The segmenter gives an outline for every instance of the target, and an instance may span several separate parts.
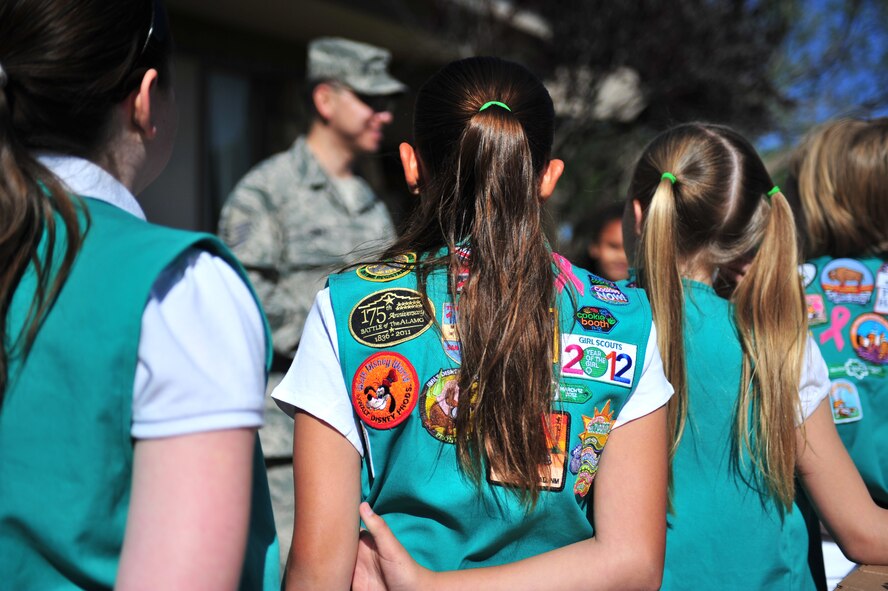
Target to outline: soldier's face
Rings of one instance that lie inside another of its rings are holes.
[[[383,137],[383,128],[392,121],[392,113],[387,110],[376,111],[373,107],[364,102],[350,89],[343,87],[336,90],[328,123],[355,152],[372,153],[379,150]]]

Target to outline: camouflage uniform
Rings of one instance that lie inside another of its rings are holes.
[[[394,236],[394,226],[385,206],[359,176],[339,180],[327,174],[309,148],[305,136],[300,136],[288,151],[274,155],[256,166],[244,176],[231,193],[221,213],[219,234],[246,268],[270,323],[276,357],[288,366],[300,339],[305,319],[317,293],[323,287],[327,275],[338,268],[366,257],[388,244]],[[340,83],[365,96],[383,96],[404,92],[407,87],[387,73],[390,52],[377,47],[340,38],[322,38],[309,43],[307,74],[309,83],[328,81]],[[260,431],[283,561],[289,549],[293,528],[292,419],[278,410],[271,398],[266,397],[265,425]],[[278,363],[269,377],[269,392],[278,384],[287,368]]]

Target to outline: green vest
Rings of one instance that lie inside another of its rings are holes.
[[[685,350],[688,372],[688,421],[672,464],[673,477],[672,510],[667,518],[668,522],[663,590],[694,589],[726,589],[791,591],[816,588],[807,565],[807,537],[804,519],[795,504],[789,513],[783,514],[771,499],[757,492],[747,454],[739,463],[735,462],[736,438],[733,429],[741,377],[742,351],[733,318],[733,306],[708,286],[685,279]]]
[[[888,261],[875,258],[855,259],[822,257],[805,263],[802,268],[806,284],[809,326],[827,364],[831,381],[830,402],[838,432],[874,498],[883,506],[888,506]]]
[[[541,476],[543,491],[535,509],[527,514],[511,490],[501,485],[489,470],[479,488],[460,472],[455,452],[453,418],[460,399],[455,377],[462,358],[456,332],[456,309],[448,293],[446,270],[438,269],[430,274],[426,290],[435,320],[425,314],[415,274],[387,265],[367,266],[329,278],[343,376],[364,435],[365,451],[362,473],[362,496],[385,519],[403,545],[422,566],[438,571],[509,563],[594,536],[590,487],[610,428],[639,379],[651,328],[650,308],[643,291],[597,278],[561,259],[557,320],[560,332],[559,357],[555,364],[560,387],[549,418],[551,463]],[[490,297],[510,297],[507,292]]]
[[[220,242],[212,236],[169,229],[150,224],[103,202],[85,199],[92,222],[70,274],[46,318],[26,359],[17,354],[10,358],[9,384],[0,412],[0,584],[7,589],[111,589],[114,584],[125,532],[133,465],[133,441],[131,435],[133,386],[143,311],[156,276],[189,247],[199,247],[224,257],[250,285],[241,267]],[[250,537],[241,589],[278,589],[279,556],[266,479],[257,437],[254,471]],[[35,293],[35,272],[29,267],[16,290],[7,318],[10,341],[6,351],[19,335]],[[64,238],[61,230],[56,243],[57,255]]]

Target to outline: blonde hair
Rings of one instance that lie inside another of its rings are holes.
[[[649,293],[665,370],[676,391],[669,408],[673,456],[682,436],[688,413],[687,369],[684,342],[684,292],[681,276],[748,259],[750,267],[731,297],[743,354],[743,366],[735,420],[737,458],[746,450],[752,460],[760,483],[779,502],[788,508],[793,501],[796,446],[795,425],[798,409],[798,389],[804,353],[806,324],[804,293],[796,267],[800,261],[792,212],[782,192],[767,196],[774,184],[752,146],[739,134],[727,127],[697,123],[678,126],[659,135],[646,148],[635,170],[629,189],[629,199],[638,201],[645,215],[635,260],[641,283]],[[673,173],[674,183],[662,173]]]
[[[790,162],[790,177],[787,184],[791,191],[797,192],[804,214],[804,234],[806,238],[806,259],[826,255],[837,257],[879,255],[888,252],[888,117],[873,120],[841,119],[828,123],[816,129],[803,142]]]

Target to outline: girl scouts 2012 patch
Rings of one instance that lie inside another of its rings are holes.
[[[852,324],[850,331],[850,340],[856,354],[862,359],[877,364],[888,364],[888,320],[878,314],[867,313],[856,318]]]
[[[432,326],[433,320],[426,312],[421,294],[417,291],[405,288],[392,288],[372,293],[360,300],[351,311],[349,318],[349,329],[353,338],[360,343],[372,348],[384,348],[393,346],[415,338]]]
[[[826,296],[831,302],[841,304],[853,304],[864,305],[871,299],[874,285],[872,273],[860,262],[852,259],[843,258],[832,261],[823,267],[820,279],[822,288]]]
[[[407,252],[395,256],[391,261],[387,261],[382,263],[365,265],[357,268],[356,273],[359,277],[365,280],[375,282],[382,282],[391,281],[406,276],[411,272],[416,261],[416,254],[412,252]]]
[[[637,353],[636,345],[599,337],[585,336],[573,334],[563,334],[561,338],[561,377],[568,379],[596,381],[631,389],[633,383]]]
[[[418,380],[416,370],[404,356],[391,352],[380,352],[368,357],[357,370],[352,381],[352,404],[359,418],[370,427],[377,429],[391,429],[406,420],[416,405],[418,398],[417,384]]]

